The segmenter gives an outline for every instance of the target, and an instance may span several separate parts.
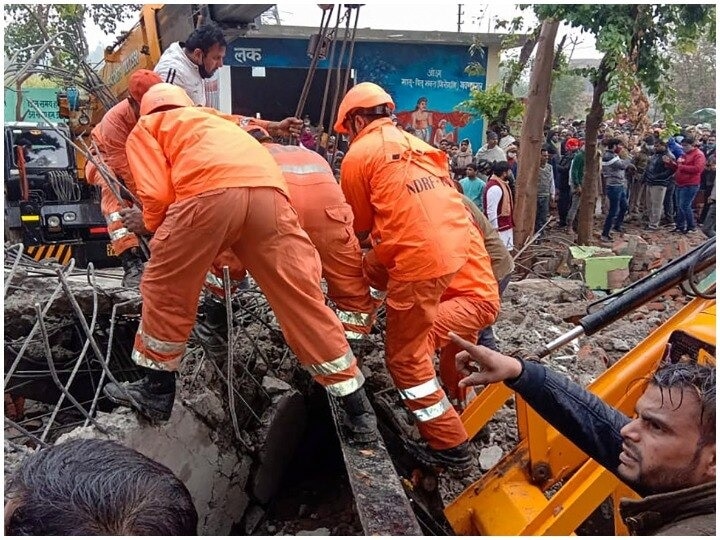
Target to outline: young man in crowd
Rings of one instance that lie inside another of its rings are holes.
[[[514,206],[512,193],[508,181],[508,177],[510,173],[510,168],[506,160],[492,164],[492,175],[486,185],[483,196],[483,210],[491,224],[498,232],[507,250],[513,250],[513,240],[514,229],[513,212]]]
[[[549,162],[549,154],[547,149],[543,148],[540,154],[540,164],[537,183],[538,184],[536,216],[535,223],[534,232],[538,232],[545,224],[549,218],[551,201],[554,201],[556,197],[553,170],[552,166]]]
[[[609,205],[601,236],[601,242],[611,242],[612,238],[610,233],[611,229],[617,232],[624,232],[623,223],[628,206],[627,195],[627,184],[625,171],[633,166],[626,149],[621,148],[621,141],[615,137],[604,141],[605,150],[601,163],[602,170],[601,174],[606,193],[609,200]]]
[[[702,173],[705,169],[706,159],[701,150],[697,148],[695,139],[689,136],[682,139],[681,146],[684,154],[676,159],[668,155],[663,158],[664,162],[675,172],[677,206],[674,232],[684,234],[695,231],[696,227],[692,204],[700,186]]]
[[[657,139],[654,143],[653,149],[654,153],[651,157],[645,169],[643,180],[645,184],[646,194],[645,210],[648,223],[647,227],[651,230],[655,230],[659,229],[663,211],[663,203],[668,186],[672,179],[673,171],[665,164],[664,157],[668,155],[667,145],[661,140]]]
[[[460,180],[460,185],[465,195],[470,198],[470,200],[479,207],[482,207],[483,194],[485,186],[485,182],[477,176],[477,167],[471,163],[466,168],[466,176]]]
[[[506,159],[506,153],[498,144],[499,139],[497,134],[492,131],[488,131],[486,137],[487,143],[477,151],[475,158],[477,164],[480,160],[485,159],[491,163],[505,161]]]

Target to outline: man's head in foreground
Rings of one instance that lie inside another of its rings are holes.
[[[8,501],[5,508],[5,534],[10,535],[76,536],[81,535],[197,535],[198,516],[187,488],[168,468],[131,449],[114,442],[95,439],[71,441],[39,450],[26,458],[12,476],[7,488]]]

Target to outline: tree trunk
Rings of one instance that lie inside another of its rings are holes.
[[[541,26],[538,26],[529,34],[521,49],[516,67],[507,77],[504,82],[503,88],[503,92],[513,95],[513,88],[519,79],[523,71],[529,60],[537,42],[539,33]],[[496,120],[501,124],[507,124],[507,116],[510,106],[506,106],[501,109]]]
[[[537,181],[540,159],[540,152],[543,141],[543,122],[550,96],[551,81],[554,53],[554,43],[559,24],[556,20],[548,19],[543,21],[538,43],[537,53],[531,74],[526,111],[523,120],[518,161],[518,177],[516,183],[516,202],[514,212],[514,242],[519,250],[533,233],[537,206]]]
[[[578,244],[587,245],[591,242],[594,225],[594,216],[597,197],[599,193],[599,156],[597,152],[597,137],[600,125],[603,119],[604,110],[601,99],[608,87],[608,80],[609,72],[607,54],[602,60],[598,70],[597,78],[594,83],[593,97],[590,109],[586,118],[585,143],[585,163],[578,219]]]

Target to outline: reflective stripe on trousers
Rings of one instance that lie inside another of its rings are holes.
[[[403,389],[399,389],[399,393],[404,401],[413,400],[418,400],[427,397],[440,390],[441,388],[436,378],[431,379],[431,380],[411,388]],[[451,406],[449,400],[444,396],[434,404],[417,410],[411,410],[419,422],[426,422],[442,416]]]
[[[340,320],[343,324],[348,324],[358,326],[368,326],[371,321],[371,315],[367,313],[355,312],[349,311],[337,310],[337,315]]]
[[[332,395],[340,397],[347,395],[359,389],[363,384],[365,379],[363,375],[357,367],[356,358],[350,349],[344,355],[338,358],[317,364],[311,364],[304,366],[307,371],[316,378],[321,377],[326,377],[340,374],[344,371],[351,370],[351,377],[345,380],[333,383],[323,384],[327,391]]]
[[[213,295],[221,299],[225,299],[224,287],[223,280],[212,271],[208,271],[205,278],[205,285]],[[234,294],[239,288],[247,288],[247,286],[243,286],[245,280],[232,280],[231,278],[230,283],[231,294]]]
[[[157,370],[176,371],[178,369],[186,348],[186,342],[181,342],[163,341],[147,334],[143,332],[141,321],[136,334],[135,342],[131,357],[135,363],[141,366]]]

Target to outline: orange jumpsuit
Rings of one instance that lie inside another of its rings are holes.
[[[362,252],[352,227],[353,217],[352,212],[326,160],[317,153],[298,146],[287,146],[271,143],[262,143],[278,164],[289,187],[290,200],[298,215],[299,223],[308,235],[318,251],[322,266],[322,274],[328,286],[328,297],[336,304],[338,317],[343,324],[348,339],[358,339],[369,332],[375,307],[369,293],[369,287],[362,268]],[[233,253],[223,253],[216,260],[206,279],[206,287],[220,298],[224,296],[222,285],[222,267],[227,264],[231,271],[231,280],[241,280],[244,275],[241,262],[234,258]]]
[[[458,415],[437,380],[432,358],[435,349],[446,344],[448,329],[469,336],[495,319],[499,304],[497,288],[482,239],[473,226],[459,194],[451,182],[444,153],[397,129],[389,118],[376,120],[362,130],[352,142],[341,167],[341,187],[353,210],[355,232],[360,233],[370,232],[373,249],[365,256],[364,267],[373,288],[387,290],[386,351],[387,367],[405,403],[418,420],[419,431],[431,447],[438,450],[455,447],[467,440],[467,434]]]
[[[320,286],[320,264],[314,246],[298,223],[297,216],[288,199],[288,189],[279,168],[267,151],[242,129],[211,109],[184,107],[142,116],[127,142],[128,157],[143,207],[143,219],[148,230],[156,231],[150,245],[152,254],[140,286],[143,299],[142,320],[136,335],[132,357],[138,364],[155,369],[176,370],[182,358],[190,332],[195,322],[198,298],[208,269],[217,255],[229,249],[242,261],[264,292],[279,322],[286,340],[305,368],[333,395],[344,396],[360,388],[364,380],[344,335],[342,325],[325,303]]]
[[[135,184],[128,161],[126,151],[127,138],[137,122],[137,117],[126,98],[110,109],[103,117],[101,121],[91,132],[92,139],[96,144],[100,152],[100,156],[107,167],[111,169],[116,176],[123,181],[130,192],[136,194]],[[92,163],[88,162],[85,169],[85,177],[89,183],[101,186],[101,210],[106,220],[113,250],[118,255],[128,249],[138,246],[138,237],[124,226],[119,211],[125,205],[121,203],[108,187],[105,181]],[[266,129],[270,121],[241,116],[227,115],[226,119],[242,124],[250,124],[259,126]]]
[[[127,100],[123,100],[105,113],[100,123],[91,132],[92,140],[96,143],[102,159],[105,164],[118,178],[122,180],[130,191],[135,193],[135,186],[126,155],[125,146],[128,137],[137,121],[137,117]],[[107,223],[112,246],[117,255],[133,247],[138,246],[138,237],[123,226],[119,210],[126,206],[117,199],[92,163],[88,161],[85,171],[85,176],[89,183],[101,186],[101,209]]]

